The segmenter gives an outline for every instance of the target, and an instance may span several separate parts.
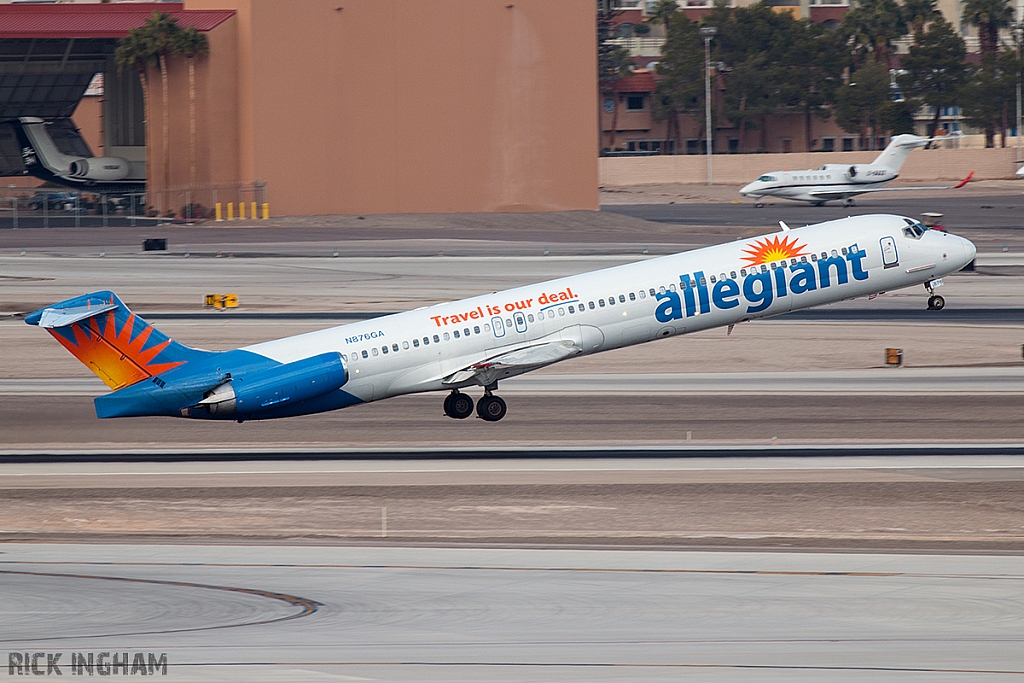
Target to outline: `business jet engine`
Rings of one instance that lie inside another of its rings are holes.
[[[126,159],[115,157],[93,157],[89,158],[80,158],[73,161],[69,164],[69,175],[74,178],[90,181],[107,182],[121,180],[127,177],[130,171],[130,164]]]

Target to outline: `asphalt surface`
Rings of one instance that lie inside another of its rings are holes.
[[[996,442],[1024,442],[1024,392],[883,395],[837,392],[826,394],[652,393],[641,390],[637,394],[508,393],[509,414],[499,423],[489,423],[474,417],[460,422],[443,416],[441,394],[407,396],[318,415],[268,421],[227,422],[153,418],[97,420],[91,398],[84,396],[16,396],[0,401],[0,442],[8,449],[141,449],[213,447],[329,449],[341,447],[522,447],[527,446],[674,445],[689,440],[707,445],[826,444],[857,442],[870,444]]]
[[[594,681],[763,680],[908,681],[1012,680],[1024,675],[1022,575],[1020,557],[532,550],[6,544],[0,565],[5,600],[0,601],[0,640],[10,652],[63,652],[64,675],[69,675],[70,652],[166,652],[170,681],[414,680],[419,681]]]

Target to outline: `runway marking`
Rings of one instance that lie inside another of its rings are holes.
[[[291,595],[256,589],[179,581],[125,577],[55,573],[20,570],[0,569],[0,574],[44,577],[45,578],[66,578],[148,584],[201,589],[246,594],[285,602],[302,610],[297,613],[268,619],[213,626],[118,633],[109,633],[86,635],[76,635],[34,638],[24,638],[2,639],[0,642],[31,642],[101,637],[119,637],[145,635],[154,635],[224,629],[289,621],[311,615],[324,605],[314,600]],[[43,563],[14,562],[8,561],[4,564],[47,564]],[[51,564],[104,564],[108,563],[79,563],[64,562]]]

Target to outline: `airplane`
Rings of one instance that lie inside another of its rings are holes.
[[[58,185],[95,192],[125,193],[145,191],[145,171],[142,164],[135,164],[121,157],[95,157],[70,117],[47,120],[35,117],[21,117],[4,121],[0,125],[11,128],[20,150],[24,173]]]
[[[112,291],[100,291],[71,298],[27,314],[25,322],[45,329],[114,391],[95,398],[97,417],[166,416],[203,419],[258,420],[312,414],[412,393],[448,392],[443,404],[445,415],[462,420],[473,413],[474,401],[463,389],[481,387],[484,395],[475,402],[477,416],[493,423],[505,417],[508,406],[496,393],[499,381],[575,357],[724,326],[824,304],[921,284],[930,292],[929,309],[942,309],[945,301],[934,292],[944,276],[958,271],[975,259],[975,245],[961,237],[928,229],[917,220],[897,215],[863,215],[792,229],[780,222],[780,232],[483,295],[225,351],[203,351],[176,342],[131,312]]]
[[[808,202],[819,207],[832,200],[844,200],[844,206],[854,206],[852,197],[866,193],[890,191],[959,189],[968,183],[974,175],[973,171],[957,185],[945,186],[895,188],[880,187],[896,179],[902,166],[910,152],[915,148],[937,140],[948,140],[959,136],[924,138],[907,134],[893,137],[888,145],[871,164],[850,165],[846,164],[826,164],[817,169],[768,172],[739,190],[742,195],[759,200],[765,197],[769,197]],[[754,206],[763,207],[763,202],[759,201]]]

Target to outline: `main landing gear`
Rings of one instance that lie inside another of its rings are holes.
[[[934,293],[934,289],[931,282],[926,282],[925,286],[930,295],[927,307],[928,310],[940,310],[944,308],[945,302],[943,297]]]
[[[855,206],[855,202],[853,198],[846,198],[844,201],[843,206],[846,207],[851,207]]]
[[[502,419],[507,413],[507,406],[503,398],[493,395],[488,388],[485,393],[476,403],[476,411],[478,416],[487,421],[496,422]],[[471,397],[459,391],[455,390],[444,399],[444,411],[447,416],[457,419],[464,419],[472,415],[474,402]]]

